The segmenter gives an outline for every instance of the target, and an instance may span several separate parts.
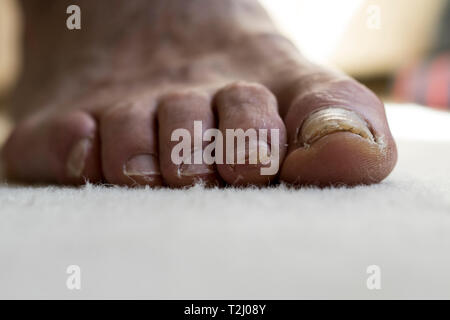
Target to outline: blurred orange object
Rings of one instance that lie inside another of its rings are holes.
[[[437,109],[450,110],[450,52],[446,52],[429,59],[410,65],[399,72],[395,78],[393,88],[393,97],[398,101],[404,101],[413,102],[424,105],[430,106]]]

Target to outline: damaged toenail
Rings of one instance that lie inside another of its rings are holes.
[[[141,154],[133,157],[129,159],[123,168],[123,174],[129,177],[136,176],[146,178],[150,178],[155,175],[160,175],[159,165],[159,161],[157,157],[153,155],[149,154]]]
[[[206,165],[186,164],[182,164],[179,168],[178,176],[180,177],[185,176],[187,177],[192,176],[206,175],[214,173],[214,171],[207,166]]]
[[[354,112],[341,108],[333,107],[331,108],[323,109],[313,113],[306,119],[300,129],[300,133],[298,137],[303,144],[309,145],[329,134],[337,132],[350,132],[358,135],[372,142],[375,142],[374,137],[366,121]]]
[[[271,160],[270,146],[266,142],[262,141],[258,141],[251,138],[248,145],[248,149],[237,150],[236,156],[237,158],[237,164],[268,164]]]
[[[262,141],[261,140],[258,144],[258,162],[264,165],[265,165],[269,164],[272,160],[271,147],[266,143]]]
[[[69,154],[67,162],[67,168],[66,166],[68,176],[72,177],[77,178],[81,177],[85,166],[86,159],[90,150],[92,146],[92,138],[83,138],[76,143],[72,148]]]
[[[194,148],[191,153],[184,158],[180,166],[179,166],[177,174],[179,178],[183,177],[183,176],[187,177],[211,174],[215,172],[210,168],[212,167],[202,163],[192,164],[192,162],[195,162],[195,159],[202,159],[203,155],[202,149],[196,149]]]

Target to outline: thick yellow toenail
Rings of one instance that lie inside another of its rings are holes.
[[[83,138],[76,143],[72,148],[69,154],[66,167],[67,173],[69,177],[78,178],[82,175],[85,165],[86,159],[90,150],[92,146],[92,138]]]
[[[133,157],[124,165],[123,170],[124,175],[130,177],[134,176],[145,177],[150,177],[156,175],[160,175],[159,162],[158,158],[153,155],[149,154],[141,154]]]
[[[323,109],[313,113],[306,119],[300,129],[300,133],[298,137],[303,144],[309,145],[321,138],[332,133],[347,131],[361,136],[371,142],[375,142],[374,136],[370,130],[367,122],[354,112],[341,108],[333,107],[331,108]]]

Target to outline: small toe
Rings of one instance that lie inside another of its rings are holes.
[[[185,90],[168,94],[161,98],[158,109],[159,135],[161,171],[167,185],[174,187],[179,187],[188,186],[198,182],[202,182],[206,185],[218,185],[220,181],[214,162],[209,162],[204,157],[204,151],[208,150],[207,145],[211,142],[203,141],[204,134],[214,130],[215,124],[215,120],[211,104],[211,95],[205,92],[190,90]]]
[[[12,180],[28,182],[71,184],[81,184],[88,180],[92,182],[102,181],[99,153],[99,142],[96,122],[90,115],[82,111],[71,111],[63,113],[44,113],[28,118],[18,124],[6,143],[2,151],[3,160],[7,177]]]
[[[218,170],[222,178],[228,183],[234,185],[267,185],[276,178],[286,150],[286,132],[284,124],[278,112],[277,99],[267,88],[260,84],[244,82],[236,82],[225,87],[216,94],[215,105],[219,121],[219,127],[224,138],[224,144],[223,149],[224,159],[218,166]]]
[[[130,186],[141,185],[159,186],[163,184],[159,164],[156,111],[156,103],[154,99],[150,97],[140,97],[134,99],[125,101],[104,111],[100,116],[101,137],[102,151],[102,166],[105,179],[111,184],[126,185]]]

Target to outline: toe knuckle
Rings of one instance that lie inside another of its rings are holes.
[[[55,115],[50,121],[52,123],[51,127],[56,134],[61,133],[88,134],[95,130],[96,124],[91,116],[82,112],[74,111],[76,112],[69,112]]]
[[[242,100],[255,99],[257,98],[267,100],[275,99],[273,94],[268,88],[263,85],[259,83],[239,81],[238,82],[234,82],[228,85],[222,89],[219,93],[219,97],[223,99],[238,99]]]
[[[251,107],[257,109],[270,109],[277,110],[277,102],[275,97],[270,90],[263,85],[258,83],[246,82],[239,81],[231,84],[224,88],[217,96],[217,103],[223,108],[247,108]]]
[[[124,103],[119,103],[111,107],[106,109],[102,112],[101,117],[102,122],[107,122],[112,123],[125,121],[130,118],[133,118],[135,114],[139,114],[142,109],[141,105],[131,102],[122,102]]]
[[[194,105],[204,104],[208,103],[209,99],[208,95],[201,91],[193,89],[187,90],[181,90],[172,92],[167,94],[161,98],[158,108],[160,112],[172,112],[181,109],[186,109]]]
[[[271,93],[268,88],[261,84],[256,82],[240,81],[236,81],[226,86],[223,90],[224,93],[231,94],[235,93],[238,94],[244,94],[248,93],[253,94],[271,94]]]

